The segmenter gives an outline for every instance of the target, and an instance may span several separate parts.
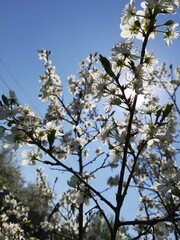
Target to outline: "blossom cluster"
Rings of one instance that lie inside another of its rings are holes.
[[[9,191],[5,188],[0,191],[0,199],[2,204],[0,210],[1,215],[0,216],[0,238],[5,240],[14,239],[18,239],[25,240],[26,238],[25,233],[23,227],[27,224],[29,224],[28,219],[28,208],[22,205],[22,203],[17,201],[12,194],[12,193],[7,192]]]
[[[134,38],[135,37],[139,40],[143,40],[149,31],[149,38],[154,39],[157,33],[162,31],[164,35],[164,42],[165,40],[167,46],[169,46],[169,43],[173,40],[177,38],[179,34],[178,34],[177,30],[178,24],[173,22],[172,20],[167,21],[163,24],[157,24],[155,18],[158,15],[163,14],[167,14],[169,13],[174,14],[177,8],[179,8],[179,1],[167,1],[169,0],[153,1],[149,0],[141,2],[141,4],[142,10],[140,10],[136,11],[135,1],[131,0],[129,4],[127,4],[124,10],[124,16],[122,17],[120,27],[122,31],[121,30],[121,35],[123,38],[127,38],[130,40]],[[166,28],[162,30],[158,28],[162,27],[162,26]]]

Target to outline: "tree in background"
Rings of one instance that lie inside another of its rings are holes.
[[[65,236],[71,236],[71,239],[105,239],[102,232],[95,236],[96,223],[99,224],[99,216],[106,224],[108,231],[109,239],[168,239],[172,233],[175,239],[180,238],[179,215],[179,204],[180,190],[179,185],[180,171],[176,163],[178,151],[175,144],[178,140],[179,135],[178,128],[179,108],[176,96],[179,86],[180,67],[175,68],[175,74],[171,66],[169,71],[164,64],[157,66],[158,62],[153,53],[148,51],[148,42],[156,39],[156,34],[163,34],[163,39],[168,47],[170,42],[178,37],[176,29],[178,25],[168,18],[163,20],[163,17],[174,14],[179,6],[179,1],[165,1],[147,0],[141,3],[141,10],[136,10],[135,2],[131,0],[126,6],[120,23],[121,35],[125,40],[116,44],[112,49],[112,53],[109,59],[101,55],[91,54],[82,63],[77,76],[72,76],[68,78],[71,100],[65,98],[66,94],[62,87],[60,77],[56,74],[56,70],[50,59],[51,52],[44,50],[39,51],[39,56],[45,66],[45,73],[40,76],[42,85],[40,91],[40,100],[48,102],[47,112],[43,120],[28,107],[24,107],[19,104],[13,91],[10,91],[9,98],[3,95],[0,109],[1,119],[7,121],[0,128],[1,134],[15,150],[23,146],[28,148],[21,153],[25,164],[34,164],[38,161],[71,175],[67,182],[69,187],[61,196],[47,220],[43,222],[44,239],[48,239],[48,231],[55,229]],[[129,220],[123,218],[122,211],[126,203],[127,195],[132,193],[136,189],[134,198],[138,201],[137,215]],[[160,97],[153,89],[164,89],[170,97],[170,102],[162,105]],[[38,170],[40,184],[44,195],[52,196],[44,180],[41,170]],[[140,40],[140,49],[135,48],[136,40]],[[54,224],[50,224],[50,220],[55,218]],[[126,225],[130,230],[127,234]],[[140,96],[143,101],[139,103]]]
[[[0,170],[1,174],[0,179],[0,198],[1,232],[3,239],[7,239],[9,240],[20,237],[20,236],[25,239],[61,239],[72,239],[72,236],[68,236],[68,232],[66,228],[61,227],[61,231],[57,231],[56,226],[60,224],[58,214],[54,214],[59,210],[55,208],[58,206],[54,203],[53,194],[53,190],[48,187],[47,180],[46,176],[42,173],[42,169],[37,169],[37,184],[27,184],[23,179],[21,175],[21,170],[19,166],[15,164],[14,158],[13,154],[5,149],[1,145],[0,164]],[[105,238],[103,239],[109,239],[109,234],[107,226],[102,220],[99,216],[95,216],[92,222],[92,226],[94,231],[94,240],[101,233]],[[43,228],[46,225],[46,233]]]
[[[14,237],[18,237],[20,231],[24,235],[25,239],[29,239],[30,237],[34,239],[43,239],[44,231],[41,225],[43,224],[44,220],[48,218],[52,211],[52,207],[49,202],[53,203],[53,190],[47,188],[48,184],[45,182],[46,176],[42,174],[41,170],[37,170],[37,184],[27,183],[24,180],[21,175],[21,168],[15,163],[13,153],[4,149],[2,144],[1,148],[0,159],[0,173],[1,171],[0,180],[0,214],[2,218],[0,219],[3,223],[3,218],[6,218],[5,225],[1,225],[1,230],[4,235],[2,235],[8,239],[14,239]],[[59,234],[57,235],[55,230],[48,232],[48,236],[55,236],[58,240]],[[45,193],[47,190],[49,194]]]
[[[21,191],[24,184],[24,181],[20,173],[20,169],[18,165],[13,164],[13,157],[12,152],[8,152],[10,151],[6,149],[3,149],[3,144],[1,144],[0,161],[0,173],[1,171],[0,180],[0,189],[4,188],[2,187],[4,186],[9,189],[11,189],[12,192],[17,194],[17,196],[19,196]]]
[[[21,175],[21,168],[17,164],[15,165],[13,153],[10,151],[8,151],[1,146],[0,161],[0,173],[1,171],[0,180],[0,197],[1,207],[0,211],[2,219],[6,217],[8,224],[6,224],[6,230],[10,228],[14,231],[12,223],[21,226],[17,226],[24,230],[26,235],[37,236],[41,229],[38,229],[45,216],[49,215],[51,210],[49,207],[47,196],[43,198],[42,192],[40,187],[35,184],[25,184],[25,182]],[[11,239],[12,235],[7,235],[8,239]]]

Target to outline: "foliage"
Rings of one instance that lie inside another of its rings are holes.
[[[48,201],[44,198],[41,192],[41,188],[33,184],[27,184],[24,180],[21,175],[21,168],[16,164],[15,166],[13,153],[4,149],[2,144],[1,148],[0,159],[0,170],[1,174],[0,179],[0,200],[1,204],[0,211],[2,219],[6,219],[7,222],[4,227],[1,228],[2,232],[4,232],[3,228],[7,229],[11,227],[13,231],[16,223],[18,229],[22,227],[21,231],[24,230],[26,236],[31,235],[37,235],[33,229],[38,228],[39,224],[43,221],[44,217],[48,215],[49,209]],[[5,236],[9,239],[14,236],[9,235],[10,233]],[[16,235],[16,231],[12,234]],[[19,217],[22,216],[22,219]]]
[[[20,171],[20,169],[18,165],[12,164],[12,161],[13,157],[12,153],[6,150],[7,149],[2,150],[3,148],[1,144],[0,161],[0,173],[1,171],[0,180],[0,189],[4,188],[2,187],[4,186],[12,191],[18,196],[20,195],[20,192],[24,183],[24,181],[21,176]]]
[[[175,68],[175,78],[171,65],[170,70],[164,65],[157,66],[158,62],[153,53],[147,50],[148,42],[155,39],[157,34],[163,34],[163,39],[167,46],[179,36],[176,30],[178,25],[171,20],[159,21],[159,16],[174,14],[179,6],[179,1],[165,1],[147,0],[141,3],[141,10],[136,10],[135,1],[131,0],[125,7],[123,16],[120,23],[121,37],[126,39],[116,44],[112,49],[112,53],[110,58],[95,54],[82,61],[78,75],[68,77],[71,99],[65,99],[66,93],[62,86],[60,77],[56,74],[56,70],[50,59],[51,52],[43,49],[39,51],[39,56],[45,66],[45,73],[40,76],[41,85],[39,98],[43,101],[47,101],[48,105],[47,112],[43,120],[28,107],[24,107],[19,104],[13,91],[10,91],[9,98],[3,95],[0,110],[0,119],[7,121],[0,128],[1,134],[15,151],[26,145],[27,149],[22,152],[23,162],[32,165],[39,161],[63,172],[71,175],[67,182],[69,187],[61,196],[59,202],[55,205],[50,218],[43,222],[44,235],[48,240],[48,233],[54,229],[65,236],[69,236],[73,239],[94,239],[95,227],[92,223],[102,224],[106,223],[110,240],[121,239],[168,239],[172,233],[175,239],[179,239],[180,235],[179,221],[180,171],[176,163],[177,154],[179,153],[175,143],[179,137],[178,127],[179,109],[176,96],[179,86],[179,79],[180,67]],[[132,189],[136,189],[138,204],[137,215],[131,220],[124,220],[122,214],[123,207],[127,204],[126,199],[127,194],[131,194]],[[42,171],[38,170],[38,177],[43,195],[50,199],[54,196],[44,180]],[[153,90],[157,88],[166,92],[170,97],[170,102],[161,104],[160,94]],[[135,47],[135,39],[141,42],[139,50]],[[95,239],[106,239],[99,232]],[[107,213],[106,208],[113,218],[110,220]],[[128,234],[126,226],[131,227]],[[140,95],[144,100],[139,103]],[[102,218],[102,222],[98,220],[98,216]],[[52,216],[54,221],[50,223]],[[107,179],[101,178],[106,175]]]

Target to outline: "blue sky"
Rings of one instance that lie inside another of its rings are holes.
[[[43,114],[45,108],[42,108],[43,104],[38,100],[39,86],[39,76],[44,70],[37,56],[37,50],[44,48],[53,51],[52,59],[57,68],[58,73],[61,77],[64,86],[67,84],[67,76],[77,73],[79,62],[89,54],[97,51],[103,55],[110,56],[111,49],[114,44],[121,40],[119,25],[123,7],[129,1],[125,0],[68,0],[14,0],[7,0],[0,3],[0,31],[1,35],[0,42],[0,95],[9,93],[8,87],[15,91],[20,102],[29,104],[40,113]],[[179,48],[180,50],[180,38],[167,48],[162,40],[150,42],[150,49],[154,50],[160,61],[178,65],[180,62]],[[180,22],[180,13],[172,17],[175,21]],[[29,178],[29,173],[29,168],[26,174]],[[162,39],[161,35],[158,39]]]
[[[44,48],[53,51],[52,59],[65,85],[67,76],[77,72],[79,62],[89,54],[96,51],[109,57],[111,48],[114,44],[120,40],[120,33],[119,24],[122,14],[122,10],[127,0],[122,1],[118,0],[94,0],[90,1],[84,0],[60,0],[55,0],[51,1],[47,0],[33,0],[29,1],[19,0],[13,1],[11,0],[1,1],[0,16],[0,31],[1,35],[0,44],[0,57],[6,65],[12,74],[9,73],[0,60],[0,94],[9,91],[3,82],[3,79],[8,86],[16,91],[18,97],[22,103],[26,102],[34,105],[41,111],[39,105],[38,97],[39,82],[38,84],[39,76],[43,70],[42,65],[37,56],[37,50]],[[179,56],[177,49],[180,47],[180,40],[178,40],[169,48],[165,47],[164,43],[155,41],[152,42],[151,47],[162,61],[174,62],[178,62]],[[179,14],[173,17],[179,22],[180,18]],[[22,89],[18,85],[15,81],[14,78],[18,81]],[[28,98],[24,95],[25,91]]]
[[[1,31],[0,57],[6,64],[20,84],[36,105],[39,85],[38,84],[39,74],[43,72],[42,65],[37,56],[37,50],[44,48],[53,51],[53,62],[57,65],[58,72],[61,76],[62,81],[66,82],[67,76],[77,72],[79,62],[89,54],[97,51],[105,54],[109,53],[113,44],[119,40],[119,20],[121,13],[122,5],[119,0],[110,1],[106,0],[90,1],[76,0],[78,1],[62,0],[63,1],[55,0],[51,1],[47,0],[38,0],[26,1],[22,0],[12,1],[8,0],[1,3],[0,16],[0,33]],[[14,88],[22,102],[28,101],[22,92],[12,78],[0,62],[0,74],[11,88]],[[5,90],[7,89],[0,80],[1,87]]]

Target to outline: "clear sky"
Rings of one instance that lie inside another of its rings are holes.
[[[68,75],[77,73],[79,62],[83,59],[90,53],[97,51],[109,55],[111,47],[119,40],[119,21],[123,4],[118,0],[108,1],[110,0],[95,0],[91,1],[83,0],[52,0],[35,0],[27,1],[21,0],[13,1],[11,0],[1,1],[0,16],[0,31],[1,35],[0,44],[0,56],[13,74],[32,101],[37,105],[37,98],[39,86],[38,82],[39,76],[43,70],[42,65],[37,56],[37,50],[44,48],[53,51],[52,58],[57,67],[59,73],[63,82],[65,82]],[[17,85],[0,61],[0,74],[9,86],[16,90],[18,96],[22,102],[29,102]],[[0,93],[8,88],[3,84],[1,78],[0,83]]]
[[[62,79],[63,83],[67,82],[66,77],[77,72],[79,62],[89,54],[97,51],[102,54],[109,56],[111,48],[114,44],[120,40],[120,32],[119,25],[123,7],[129,1],[125,0],[75,0],[25,0],[5,0],[7,1],[0,0],[0,57],[6,65],[12,74],[10,74],[0,60],[0,93],[8,92],[7,85],[16,91],[18,97],[22,103],[26,102],[35,105],[41,111],[38,100],[39,76],[43,71],[42,65],[37,56],[37,50],[44,48],[53,51],[52,59]],[[151,47],[162,61],[175,62],[180,62],[179,52],[180,44],[180,40],[177,40],[169,49],[165,47],[164,43],[157,44],[154,40]],[[174,18],[180,23],[180,17],[178,13]],[[28,97],[24,96],[24,91]],[[19,86],[15,80],[18,80]]]
[[[42,114],[44,110],[42,103],[38,100],[39,86],[39,76],[44,70],[37,56],[37,50],[44,48],[53,52],[52,59],[57,68],[58,72],[61,77],[62,82],[66,85],[68,76],[77,72],[80,61],[86,57],[89,53],[93,53],[97,51],[103,55],[110,56],[111,48],[114,44],[121,40],[119,25],[123,7],[129,1],[125,0],[45,0],[1,0],[0,5],[0,95],[8,93],[8,88],[15,90],[17,96],[21,103],[28,103],[35,109]],[[152,41],[149,49],[154,50],[160,61],[180,65],[180,39],[178,39],[168,49],[163,41]],[[174,20],[180,23],[180,13],[172,17]],[[161,37],[157,39],[162,39],[162,35]],[[137,0],[137,3],[141,1]]]

